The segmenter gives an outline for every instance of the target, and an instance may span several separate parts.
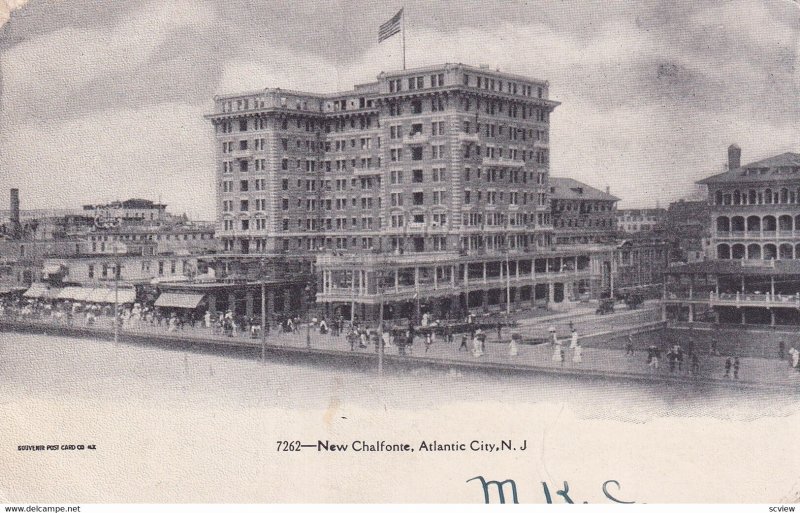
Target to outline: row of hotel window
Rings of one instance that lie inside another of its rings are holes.
[[[461,104],[462,109],[466,112],[480,112],[482,107],[485,114],[492,115],[506,114],[510,118],[532,119],[537,122],[544,123],[549,123],[549,109],[517,104],[512,102],[494,101],[464,98]],[[373,123],[376,128],[380,128],[380,118],[376,114],[374,123],[372,114],[342,119],[338,119],[330,121],[316,121],[297,117],[294,124],[296,129],[308,132],[324,131],[325,133],[340,132],[348,130],[364,130],[373,128]],[[394,101],[389,103],[389,116],[393,117],[402,116],[407,105],[410,114],[423,114],[429,112],[444,112],[449,104],[449,100],[438,96],[430,99],[429,104],[429,109],[425,110],[425,103],[419,99],[408,101]],[[266,117],[238,120],[238,131],[242,132],[264,130],[268,129],[268,122]],[[234,122],[229,120],[220,122],[215,125],[216,132],[224,134],[233,133]],[[281,120],[281,130],[289,130],[290,120],[284,116]]]
[[[495,212],[484,214],[470,214],[463,217],[463,225],[480,227],[491,226],[505,227],[514,226],[526,226],[533,225],[535,220],[540,226],[548,225],[550,220],[549,214],[515,213],[510,215]],[[350,218],[344,217],[319,219],[315,218],[296,218],[296,229],[301,230],[340,230],[355,229],[370,230],[382,228],[381,217],[365,217],[360,218],[354,217]],[[425,225],[430,221],[433,227],[442,227],[447,226],[448,214],[443,212],[425,213],[417,212],[392,214],[389,218],[391,228],[402,228],[407,225]],[[267,230],[267,218],[239,220],[239,230],[244,231],[249,231],[253,220],[255,230]],[[224,219],[223,224],[224,231],[233,231],[236,225],[236,220],[230,219]],[[281,224],[282,231],[290,231],[291,220],[283,217]]]
[[[472,168],[464,168],[464,181],[470,182],[474,176],[476,180],[484,180],[488,183],[494,183],[506,181],[510,184],[526,183],[536,181],[536,185],[545,185],[548,175],[544,172],[529,172],[522,170],[507,170],[503,168],[489,168],[484,171],[480,168],[476,168],[474,174]],[[332,180],[321,180],[297,179],[297,188],[302,189],[305,182],[305,191],[316,191],[319,183],[319,189],[331,191]],[[373,186],[380,187],[381,176],[350,179],[351,187],[356,188],[360,182],[361,190],[371,190]],[[267,181],[263,178],[239,181],[239,192],[249,192],[251,183],[253,191],[265,191]],[[435,183],[444,182],[447,178],[447,169],[442,167],[430,169],[430,181]],[[390,185],[399,185],[404,183],[405,172],[401,170],[394,170],[389,173]],[[411,170],[411,183],[426,183],[425,171],[421,169]],[[225,180],[221,182],[222,193],[235,193],[234,180]],[[335,179],[335,191],[347,190],[348,179]],[[281,182],[281,190],[289,190],[289,178],[283,178]],[[611,210],[611,206],[603,205],[599,206],[595,204],[594,211],[602,211]],[[564,210],[562,205],[559,211]],[[571,206],[566,208],[571,211]]]
[[[213,239],[213,233],[172,234],[150,234],[133,234],[113,235],[91,236],[89,240],[93,242],[98,241],[120,241],[139,240],[143,241],[148,240],[172,240],[174,236],[174,240],[199,240]]]
[[[296,159],[295,167],[308,173],[316,172],[318,163],[324,172],[341,171],[358,168],[367,169],[381,168],[382,158],[363,157],[359,158],[319,161],[308,159]],[[544,165],[549,164],[549,151],[545,149],[529,150],[505,149],[501,147],[486,146],[484,158],[491,159],[508,159],[514,161],[518,160],[520,156],[522,161],[534,160],[537,164]],[[447,157],[445,145],[431,145],[430,160],[445,160]],[[391,148],[390,153],[390,161],[395,162],[402,162],[404,158],[404,152],[402,148]],[[266,159],[253,159],[253,169],[257,172],[264,172],[268,170]],[[411,161],[423,161],[423,147],[411,147]],[[465,158],[473,157],[481,158],[481,146],[476,146],[473,153],[468,145],[465,151]],[[234,172],[235,168],[234,161],[222,161],[223,173],[228,174]],[[238,160],[238,166],[239,172],[250,172],[250,160]],[[281,170],[289,170],[289,159],[285,158],[281,160]]]
[[[479,75],[472,75],[464,73],[462,81],[464,86],[472,87],[511,94],[518,94],[524,96],[532,97],[534,93],[533,85],[523,84],[513,81]],[[426,83],[431,88],[444,86],[444,73],[438,73],[427,76],[423,75],[419,76],[405,78],[406,90],[420,90],[426,88]],[[403,79],[390,79],[388,83],[390,93],[402,92],[404,83]],[[544,88],[541,86],[536,86],[536,94],[538,98],[542,98],[544,93]]]
[[[800,203],[800,187],[795,191],[787,188],[775,189],[767,188],[763,190],[753,190],[743,191],[735,190],[731,192],[716,191],[714,198],[716,205],[751,205],[774,204],[795,204]]]
[[[560,219],[556,220],[555,227],[584,228],[582,227],[595,228],[613,228],[615,225],[614,219],[608,219],[604,218],[596,219]]]

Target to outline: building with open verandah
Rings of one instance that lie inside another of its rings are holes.
[[[421,311],[429,312],[436,318],[455,317],[469,310],[488,311],[505,311],[509,309],[565,305],[580,293],[580,284],[587,282],[590,274],[589,257],[554,251],[546,255],[511,251],[492,255],[465,255],[457,252],[393,254],[389,253],[329,254],[317,256],[317,268],[322,277],[322,288],[317,294],[317,300],[325,304],[326,314],[351,318],[356,315],[363,319],[378,319],[380,306],[383,302],[384,319],[407,318],[418,318]]]
[[[706,178],[698,183],[708,186],[710,213],[710,260],[672,267],[666,273],[663,314],[666,319],[693,322],[705,320],[721,323],[800,326],[800,210],[800,154],[786,153],[740,166],[741,149],[733,144],[728,150],[728,171]]]

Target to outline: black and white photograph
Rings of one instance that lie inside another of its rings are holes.
[[[761,505],[764,511],[790,511],[800,499],[800,402],[800,4],[792,0],[675,1],[587,1],[139,0],[0,0],[0,502],[6,511],[117,511],[125,505],[142,504],[142,511],[206,511],[203,505],[254,505],[637,504]]]

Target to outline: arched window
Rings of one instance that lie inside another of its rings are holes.
[[[741,244],[734,244],[731,249],[731,258],[736,259],[744,259],[746,255],[745,245]]]
[[[739,190],[738,189],[733,191],[733,204],[736,205],[740,205],[741,203],[741,195]]]
[[[717,232],[730,232],[730,221],[728,217],[724,216],[721,216],[717,218],[716,224],[717,228]]]
[[[759,244],[750,244],[747,248],[747,259],[761,259],[761,248]]]
[[[747,232],[760,232],[761,228],[761,221],[760,217],[756,216],[749,216],[747,219]]]
[[[717,247],[717,259],[731,259],[730,247],[728,244],[719,244]]]
[[[784,260],[794,259],[793,249],[793,245],[786,243],[784,243],[779,246],[779,259]]]
[[[764,193],[765,201],[766,204],[772,204],[772,198],[773,200],[772,194],[772,190],[769,188],[767,188]]]
[[[783,204],[789,203],[788,202],[788,189],[783,187],[780,191],[779,202]]]
[[[723,201],[723,195],[721,191],[719,190],[717,190],[715,194],[715,204],[720,205],[722,205]]]
[[[775,260],[777,257],[777,247],[773,244],[765,244],[763,248],[763,256],[764,260]]]

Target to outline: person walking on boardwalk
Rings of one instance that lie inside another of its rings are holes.
[[[459,347],[458,349],[459,353],[463,348],[465,351],[469,351],[469,349],[467,343],[467,334],[462,334],[461,338],[461,342]]]
[[[626,351],[626,353],[625,351],[626,356],[633,356],[634,354],[634,346],[633,342],[632,335],[629,334],[627,337],[627,342],[625,347]]]
[[[796,368],[798,367],[798,363],[800,363],[800,351],[793,347],[789,349],[789,356],[790,356],[789,360],[791,369],[792,368]]]
[[[731,357],[727,357],[725,363],[725,371],[724,375],[725,379],[730,377],[730,372],[732,364]]]
[[[560,345],[555,345],[552,357],[552,361],[555,362],[564,364],[563,363],[563,353],[562,349]]]
[[[574,327],[572,328],[571,329],[571,342],[569,348],[574,350],[577,346],[578,344],[578,334]]]
[[[582,354],[583,350],[582,347],[579,342],[576,342],[576,344],[573,350],[573,360],[572,358],[573,363],[582,363]]]
[[[734,379],[738,379],[739,377],[740,364],[740,360],[738,356],[736,356],[735,358],[734,356],[733,367],[733,375]]]
[[[509,344],[509,355],[510,357],[514,357],[518,356],[518,348],[517,341],[519,338],[519,334],[515,333],[511,335],[511,338]]]
[[[691,359],[691,374],[695,376],[699,374],[699,360],[697,354],[692,354]]]

